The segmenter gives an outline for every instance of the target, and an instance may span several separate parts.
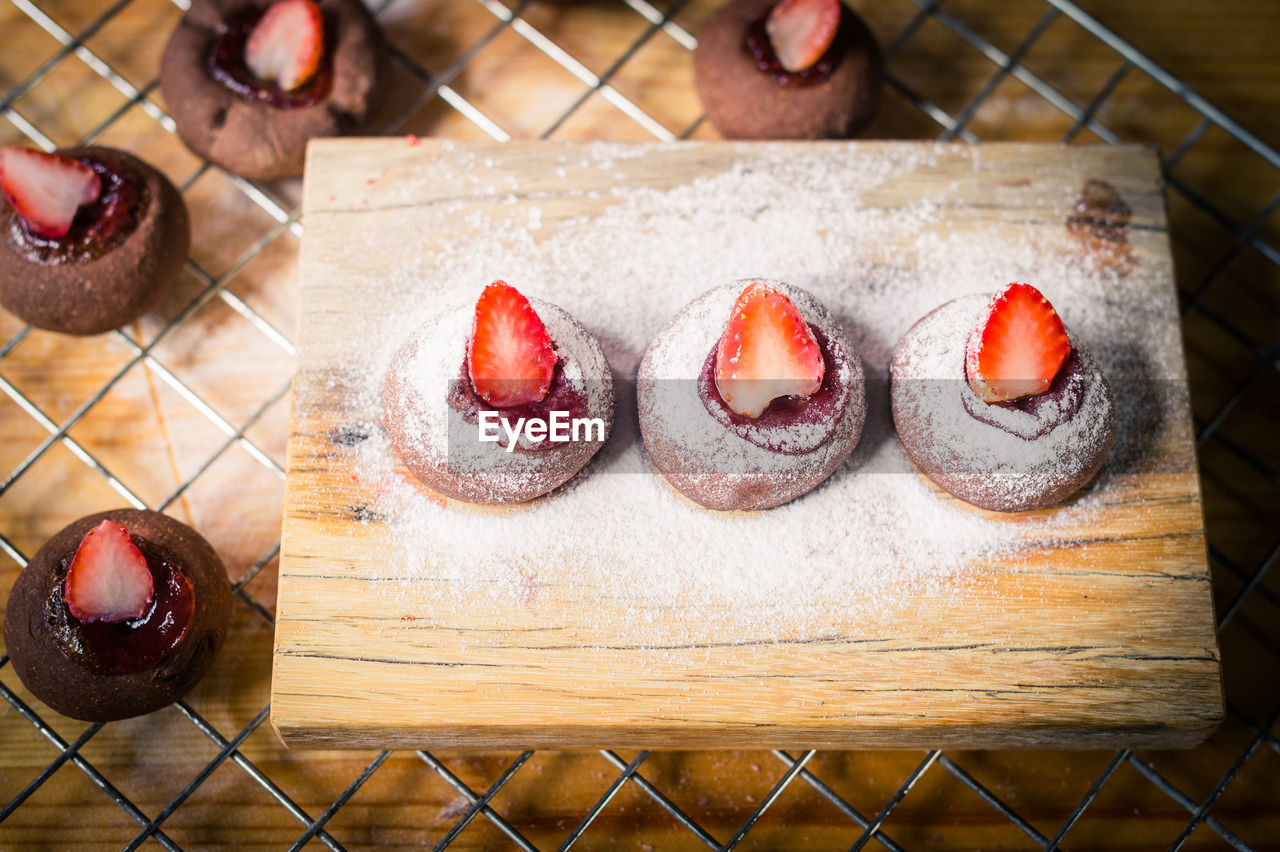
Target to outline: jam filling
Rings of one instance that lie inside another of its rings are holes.
[[[153,578],[154,598],[147,612],[138,618],[118,623],[82,621],[71,614],[64,597],[66,576],[73,553],[63,558],[46,602],[46,621],[56,640],[70,657],[81,661],[88,666],[116,674],[127,674],[153,667],[171,653],[186,634],[194,616],[194,590],[175,557],[163,548],[134,535],[133,540],[145,557]]]
[[[697,393],[709,413],[726,428],[743,439],[766,450],[786,455],[797,455],[813,451],[826,442],[835,431],[848,405],[849,391],[846,383],[841,381],[844,353],[831,345],[825,335],[810,327],[824,359],[824,379],[817,392],[807,397],[782,397],[772,400],[759,417],[753,419],[737,414],[725,403],[716,386],[714,374],[717,351],[713,346],[697,379]]]
[[[467,424],[478,425],[480,412],[496,412],[499,417],[498,431],[506,442],[506,425],[514,429],[519,419],[550,421],[551,412],[566,412],[569,420],[588,417],[588,399],[585,389],[572,386],[563,379],[563,359],[556,362],[548,392],[542,400],[517,406],[494,407],[476,394],[468,373],[465,356],[458,377],[451,385],[447,403],[450,408],[460,413]],[[516,443],[516,451],[540,451],[559,447],[565,444],[544,440],[536,442],[529,441],[522,432]]]
[[[102,190],[97,200],[79,208],[66,235],[52,238],[40,236],[31,231],[18,215],[13,216],[9,237],[15,246],[31,261],[45,265],[56,265],[94,260],[114,249],[136,230],[150,202],[150,193],[142,176],[130,170],[117,171],[104,163],[88,157],[78,159],[98,174]]]
[[[814,85],[827,80],[840,64],[844,53],[843,44],[846,40],[846,22],[848,17],[842,8],[838,29],[828,48],[812,66],[795,72],[789,71],[782,67],[767,33],[766,24],[771,8],[747,27],[744,48],[750,54],[759,70],[770,75],[777,84],[786,87],[802,87]]]
[[[329,40],[334,27],[325,26],[325,49],[319,68],[311,79],[296,90],[286,91],[274,84],[260,80],[248,67],[244,60],[246,44],[256,24],[265,13],[266,9],[250,6],[227,17],[222,29],[214,40],[207,58],[207,69],[215,81],[249,101],[261,101],[281,109],[290,109],[310,107],[324,100],[330,92],[333,76],[331,58],[333,47]]]
[[[1081,406],[1086,388],[1086,367],[1078,352],[1074,348],[1047,390],[1036,395],[1006,402],[987,403],[969,390],[966,379],[961,393],[965,409],[970,416],[977,420],[1027,440],[1039,438],[1071,419]]]

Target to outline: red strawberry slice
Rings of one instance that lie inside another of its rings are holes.
[[[44,238],[57,238],[67,235],[79,207],[97,200],[101,192],[101,183],[98,175],[86,164],[76,159],[19,147],[0,148],[0,184],[7,199],[32,233]]]
[[[65,600],[73,616],[85,622],[101,621],[117,623],[143,616],[152,602],[154,592],[152,575],[144,556],[133,542],[126,528],[105,519],[84,536],[70,564],[65,585]]]
[[[324,53],[324,27],[322,13],[314,0],[280,0],[269,7],[250,33],[245,50],[245,64],[262,81],[276,83],[283,91],[294,91],[309,81],[318,70]]]
[[[800,72],[814,65],[828,49],[838,30],[841,12],[841,0],[782,0],[769,11],[765,24],[766,33],[781,66],[788,72]]]
[[[1008,401],[1039,394],[1048,390],[1071,351],[1071,345],[1062,321],[1048,300],[1032,285],[1012,283],[992,298],[981,320],[968,337],[966,355],[966,376],[973,392],[987,403]]]
[[[774,398],[787,396],[807,397],[818,391],[822,384],[825,367],[822,353],[810,329],[788,297],[764,282],[756,282],[747,286],[738,297],[717,349],[715,368],[716,389],[727,406],[737,414],[751,418],[759,417]]]
[[[493,407],[507,407],[540,401],[548,394],[557,357],[552,342],[541,320],[526,298],[514,288],[502,281],[495,281],[485,288],[476,304],[472,330],[467,349],[468,372],[475,392]]]

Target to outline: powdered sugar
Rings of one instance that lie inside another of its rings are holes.
[[[951,298],[1024,279],[1042,288],[1077,337],[1089,343],[1109,376],[1135,363],[1157,377],[1181,376],[1177,323],[1164,305],[1147,305],[1154,272],[1141,266],[1124,280],[1073,263],[1056,228],[1033,226],[987,233],[965,202],[984,184],[984,166],[975,148],[809,148],[742,146],[739,160],[722,172],[690,180],[678,170],[647,169],[649,187],[617,187],[615,173],[633,171],[636,156],[663,156],[669,147],[615,146],[566,148],[563,157],[548,151],[545,170],[515,180],[499,153],[440,152],[425,183],[403,182],[391,194],[436,242],[428,250],[380,241],[375,220],[366,225],[370,251],[395,252],[399,273],[380,283],[344,367],[353,421],[380,422],[378,391],[394,350],[421,324],[497,277],[567,310],[600,340],[618,383],[618,418],[610,441],[583,473],[543,499],[497,513],[439,505],[397,474],[395,459],[380,428],[351,452],[353,473],[371,489],[370,517],[386,527],[371,561],[389,597],[428,621],[434,612],[538,611],[550,601],[568,609],[540,612],[546,623],[569,623],[602,642],[623,641],[656,648],[697,641],[752,641],[873,630],[878,618],[908,604],[927,610],[937,598],[964,595],[981,582],[981,565],[1014,557],[1024,541],[1053,542],[1094,521],[1107,487],[1107,472],[1092,495],[1032,519],[991,516],[940,498],[913,471],[890,428],[886,373],[893,345],[919,317]],[[708,287],[745,277],[780,278],[812,292],[848,330],[867,370],[868,408],[862,439],[850,459],[816,490],[777,509],[747,514],[710,512],[690,505],[652,472],[641,450],[628,386],[650,341],[670,318]],[[1067,175],[1049,198],[1042,187],[993,189],[1042,209],[1036,220],[1062,223],[1085,176]],[[970,158],[972,168],[945,192],[928,198],[912,191],[912,176],[953,158]],[[1170,397],[1141,415],[1149,431],[1121,463],[1140,466],[1143,445],[1185,415],[1182,397]],[[440,180],[477,201],[438,201]],[[434,580],[430,599],[418,597],[424,579]]]

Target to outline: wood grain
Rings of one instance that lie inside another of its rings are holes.
[[[611,203],[605,193],[618,178],[598,169],[555,174],[565,148],[535,144],[461,146],[349,139],[313,144],[308,171],[295,413],[290,434],[273,685],[273,724],[288,745],[474,747],[1012,746],[1191,745],[1205,738],[1221,720],[1220,666],[1213,625],[1199,492],[1187,420],[1160,431],[1151,466],[1108,479],[1101,511],[1067,543],[1037,543],[1038,513],[1018,518],[1027,540],[1018,554],[968,565],[972,582],[894,613],[872,627],[838,615],[842,601],[830,602],[836,635],[795,633],[773,642],[720,637],[656,653],[612,628],[634,612],[579,623],[582,606],[619,607],[590,588],[547,588],[533,604],[463,606],[421,622],[415,617],[431,604],[431,584],[388,596],[376,565],[379,538],[395,532],[351,512],[372,500],[368,484],[355,481],[352,457],[332,440],[355,414],[337,389],[359,380],[345,369],[350,353],[375,342],[360,338],[360,312],[373,309],[369,289],[438,240],[484,239],[482,234],[438,234],[427,211],[444,198],[468,211],[490,212],[513,202],[486,194],[486,187],[517,187],[515,204],[535,196],[547,230],[569,217],[594,215]],[[1155,158],[1145,149],[1001,145],[984,147],[979,169],[968,152],[937,147],[932,164],[889,180],[866,199],[888,212],[916,197],[946,198],[937,227],[947,234],[1026,231],[1031,238],[1062,231],[1061,199],[1090,176],[1115,184],[1134,211],[1130,238],[1152,285],[1142,304],[1176,325],[1163,205]],[[738,160],[767,169],[781,151],[823,155],[857,169],[858,158],[902,142],[767,147],[721,144],[636,148],[627,157],[627,184],[667,189],[722,171]],[[482,161],[478,184],[461,195],[451,181],[438,181],[408,202],[396,188]],[[1186,381],[1177,338],[1160,356],[1161,379]],[[382,235],[376,253],[364,249],[372,228]],[[893,262],[896,246],[877,246],[883,262]],[[660,624],[674,612],[641,613]]]

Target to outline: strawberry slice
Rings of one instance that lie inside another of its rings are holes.
[[[1048,300],[1032,285],[1012,283],[992,298],[982,318],[968,338],[966,353],[966,375],[972,391],[985,402],[1003,402],[1039,394],[1047,391],[1072,350],[1063,322]]]
[[[276,83],[283,91],[294,91],[309,81],[318,71],[324,52],[324,27],[322,13],[314,0],[280,0],[269,7],[251,31],[245,47],[245,64],[262,81]]]
[[[43,238],[58,238],[67,235],[79,207],[96,201],[101,193],[101,181],[95,171],[80,160],[19,147],[0,148],[0,184],[5,196],[32,233]]]
[[[841,0],[782,0],[768,12],[765,24],[766,33],[781,66],[787,71],[796,73],[813,66],[829,48],[838,30],[841,13]]]
[[[502,281],[495,281],[486,287],[477,301],[467,352],[468,373],[475,392],[493,407],[508,407],[540,401],[548,394],[557,357],[552,342],[541,320],[526,298],[514,288]]]
[[[104,520],[83,538],[69,566],[65,586],[65,600],[73,616],[85,622],[101,621],[117,623],[143,616],[152,602],[154,592],[152,575],[144,556],[133,542],[125,526]]]
[[[810,329],[788,297],[763,281],[747,285],[739,296],[717,348],[715,368],[716,389],[727,406],[737,414],[751,418],[758,418],[775,398],[787,396],[807,397],[818,391],[822,384],[825,368],[823,355]]]

